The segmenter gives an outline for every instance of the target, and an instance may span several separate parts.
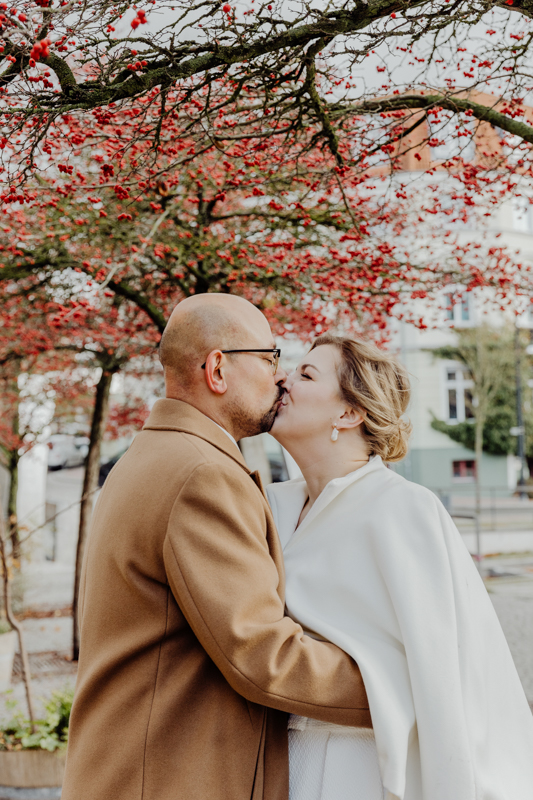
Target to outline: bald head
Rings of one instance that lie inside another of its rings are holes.
[[[184,386],[191,386],[200,376],[198,371],[210,352],[216,349],[226,350],[252,347],[269,346],[272,336],[268,322],[262,313],[253,305],[243,298],[233,295],[212,293],[192,296],[180,302],[173,312],[162,336],[160,347],[160,359],[166,374],[170,373]]]

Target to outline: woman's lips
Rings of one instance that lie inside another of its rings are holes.
[[[287,405],[285,398],[285,396],[281,398],[278,404],[277,411],[278,414],[282,409],[284,407]]]

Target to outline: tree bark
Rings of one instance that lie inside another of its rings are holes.
[[[80,509],[79,529],[76,556],[73,604],[73,648],[72,657],[74,661],[78,661],[79,649],[78,604],[81,573],[84,552],[89,529],[95,492],[98,487],[98,480],[101,446],[108,414],[110,389],[113,375],[118,369],[103,369],[96,390],[95,401],[91,426],[89,449],[85,471]]]
[[[11,540],[11,554],[14,561],[20,563],[21,554],[20,549],[20,541],[18,525],[17,497],[18,493],[18,469],[20,457],[17,449],[10,453],[7,466],[9,474],[9,490],[7,510],[8,514],[9,537]]]

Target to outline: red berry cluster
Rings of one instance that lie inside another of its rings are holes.
[[[136,16],[131,23],[131,27],[135,29],[141,24],[147,24],[146,13],[143,9],[139,9]]]
[[[32,48],[30,55],[30,59],[35,61],[47,59],[49,55],[50,41],[47,39],[43,39],[35,42]],[[30,60],[30,66],[35,66],[31,62]]]
[[[128,70],[133,71],[138,71],[143,69],[143,68],[147,66],[147,61],[145,60],[141,60],[143,61],[138,61],[133,64],[129,64],[127,67]]]

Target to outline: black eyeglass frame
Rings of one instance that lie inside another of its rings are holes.
[[[277,371],[281,354],[281,348],[273,348],[271,349],[243,349],[225,350],[219,351],[225,354],[238,353],[271,353],[274,357],[274,370],[273,374],[275,375]],[[201,367],[203,370],[207,366],[205,361]]]

